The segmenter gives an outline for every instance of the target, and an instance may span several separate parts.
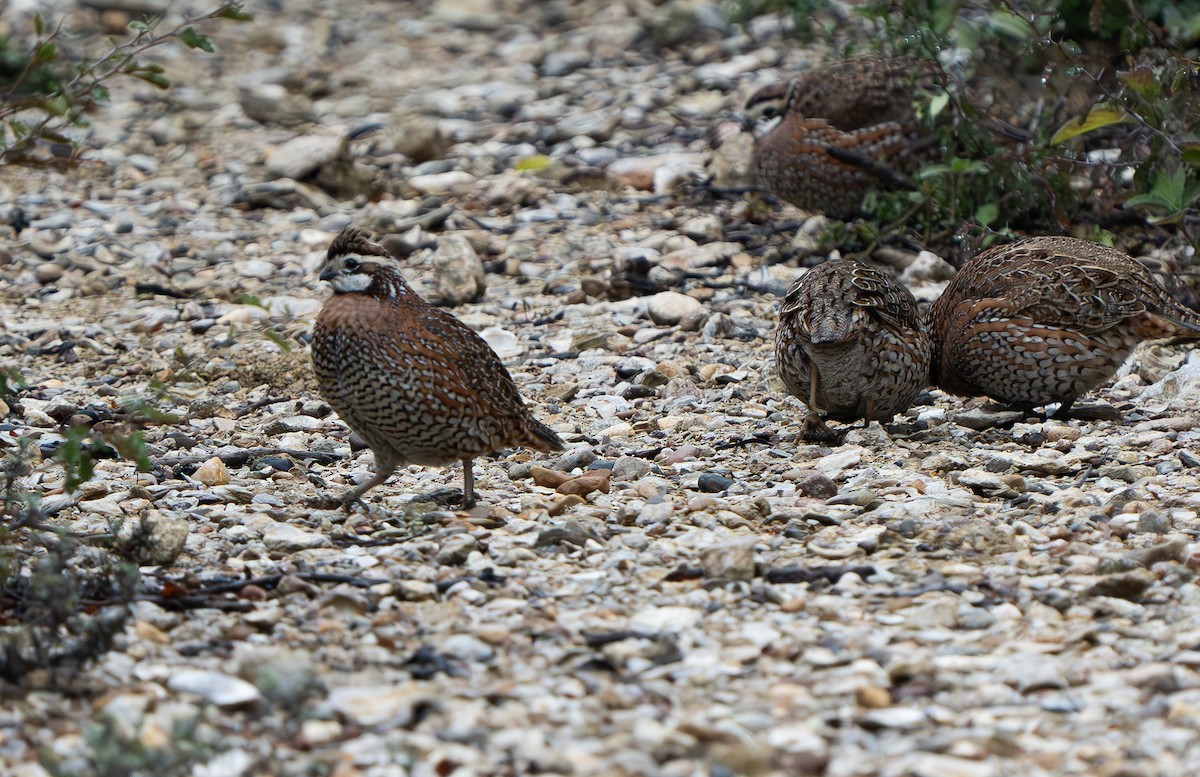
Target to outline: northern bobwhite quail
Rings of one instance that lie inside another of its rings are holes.
[[[1113,248],[1074,238],[1043,235],[988,249],[966,263],[930,309],[935,347],[932,376],[937,387],[962,397],[983,395],[1023,409],[1061,402],[1053,417],[1066,418],[1074,401],[1110,379],[1140,341],[1176,337],[1200,338],[1200,315],[1176,301],[1142,264]]]
[[[788,391],[803,400],[809,409],[801,435],[810,440],[831,440],[832,434],[823,421],[887,420],[908,408],[928,381],[931,344],[927,328],[912,293],[887,272],[853,260],[830,260],[804,273],[789,290],[783,302],[775,347],[777,369]]]
[[[323,305],[314,328],[311,358],[321,394],[349,427],[364,439],[375,455],[375,476],[342,494],[337,500],[347,509],[371,488],[386,481],[399,465],[443,466],[461,460],[464,473],[463,506],[474,506],[473,458],[502,448],[519,445],[543,451],[562,450],[563,442],[553,430],[532,417],[509,373],[485,341],[452,315],[427,303],[413,290],[389,260],[372,260],[388,253],[359,229],[348,228],[332,241],[320,279],[331,283],[334,293]]]
[[[937,70],[931,63],[905,58],[859,57],[810,71],[787,83],[768,85],[751,96],[745,107],[746,122],[757,134],[752,164],[758,179],[780,198],[803,209],[843,220],[858,216],[864,196],[873,189],[911,187],[910,175],[936,152],[933,135],[921,122],[915,108],[918,89],[932,90],[938,82]]]

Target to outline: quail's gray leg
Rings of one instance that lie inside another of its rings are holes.
[[[473,459],[469,458],[462,459],[463,473],[463,495],[462,506],[468,509],[474,507],[476,503],[474,488],[473,465]]]
[[[375,453],[375,473],[371,478],[333,498],[334,502],[348,513],[354,504],[361,502],[361,497],[369,490],[387,481],[394,472],[399,462],[389,457],[382,457],[379,453]]]
[[[1067,420],[1070,416],[1070,411],[1075,401],[1074,396],[1062,402],[1059,407],[1050,417],[1051,418],[1057,420]]]

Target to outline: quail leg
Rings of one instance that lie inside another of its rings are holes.
[[[473,459],[469,458],[462,459],[463,473],[464,480],[462,506],[466,509],[474,507],[476,503],[474,490]]]
[[[837,441],[838,435],[827,426],[823,418],[817,412],[810,412],[803,422],[800,435],[802,439],[811,442],[822,442],[831,443]]]
[[[1072,397],[1062,402],[1059,407],[1050,417],[1051,418],[1057,420],[1067,420],[1070,416],[1070,411],[1076,399]]]
[[[375,458],[375,474],[368,480],[336,496],[328,495],[322,495],[310,501],[314,506],[329,509],[340,508],[349,513],[355,503],[362,503],[361,497],[369,490],[383,483],[389,479],[400,462],[381,457],[377,452]]]

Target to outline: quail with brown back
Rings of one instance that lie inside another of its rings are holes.
[[[987,249],[966,263],[932,306],[931,315],[935,347],[932,376],[939,389],[960,396],[986,396],[1024,410],[1060,402],[1055,418],[1067,418],[1075,400],[1109,381],[1140,341],[1170,338],[1200,339],[1200,315],[1176,301],[1142,264],[1116,249],[1081,239],[1045,235]]]
[[[801,433],[806,440],[829,440],[834,437],[823,419],[843,421],[884,421],[907,409],[928,381],[931,346],[928,329],[911,292],[887,272],[853,260],[831,260],[805,272],[786,293],[776,334],[775,351],[778,372],[789,392],[800,398],[810,408]]]
[[[473,458],[507,447],[523,446],[542,451],[562,450],[563,442],[555,432],[532,416],[507,370],[485,340],[451,314],[427,303],[413,290],[387,257],[387,252],[361,230],[349,227],[332,241],[320,279],[330,282],[334,293],[322,307],[314,329],[311,357],[321,394],[350,428],[362,437],[375,455],[375,475],[335,499],[347,509],[372,488],[386,481],[399,465],[443,466],[461,460],[464,474],[463,506],[475,505]]]
[[[930,63],[912,59],[870,56],[855,58],[814,69],[790,81],[764,87],[751,96],[745,107],[745,120],[757,136],[751,164],[759,180],[782,199],[802,209],[844,220],[859,216],[864,196],[871,190],[912,187],[910,175],[937,153],[933,133],[922,123],[915,108],[919,91],[938,89],[938,70]]]

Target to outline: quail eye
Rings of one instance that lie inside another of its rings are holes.
[[[350,271],[354,271],[358,269],[360,265],[360,263],[358,259],[351,257],[344,260],[344,267]]]

